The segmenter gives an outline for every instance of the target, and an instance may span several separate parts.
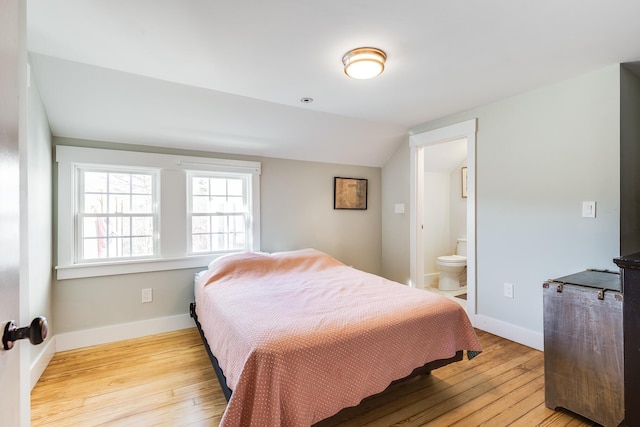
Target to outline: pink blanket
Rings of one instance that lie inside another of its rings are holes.
[[[433,360],[452,357],[457,350],[482,350],[463,308],[451,300],[348,267],[323,252],[309,251],[275,254],[246,253],[223,257],[215,261],[196,284],[196,310],[207,340],[227,379],[227,384],[233,392],[220,426],[308,426],[385,389],[394,380],[407,376],[413,369]]]

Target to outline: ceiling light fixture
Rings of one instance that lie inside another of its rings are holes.
[[[367,79],[375,77],[383,72],[386,59],[386,53],[379,49],[368,47],[362,47],[351,50],[343,56],[342,61],[344,65],[344,73],[350,77],[357,79]]]

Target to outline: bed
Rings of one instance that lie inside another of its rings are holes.
[[[213,261],[207,270],[199,274],[195,284],[195,301],[191,310],[228,401],[220,426],[309,426],[384,390],[394,381],[461,359],[465,349],[469,359],[482,350],[464,309],[457,303],[441,296],[406,286],[347,266],[325,253],[313,249],[271,254],[251,252],[224,256]]]

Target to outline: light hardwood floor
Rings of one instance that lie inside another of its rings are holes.
[[[197,331],[193,328],[185,330],[56,354],[32,392],[32,426],[218,426],[226,404]],[[318,423],[316,427],[387,426],[524,426],[594,426],[591,422],[566,411],[552,411],[544,406],[543,353],[484,332],[477,331],[485,351],[471,361],[466,360],[436,370],[430,375],[417,378],[392,386],[383,393],[364,400],[359,406],[346,409],[328,419]]]

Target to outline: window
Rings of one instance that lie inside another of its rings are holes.
[[[214,258],[226,253],[260,249],[259,183],[260,163],[255,162],[63,146],[57,146],[56,161],[58,166],[57,221],[57,279],[63,279],[198,267],[204,267]]]
[[[189,216],[191,224],[191,252],[195,253],[245,250],[248,242],[247,236],[250,223],[250,207],[248,197],[248,176],[216,174],[191,173],[189,179],[189,185],[190,203]]]
[[[79,191],[77,207],[77,233],[79,244],[78,261],[83,262],[102,259],[154,257],[156,253],[155,233],[158,215],[156,202],[157,194],[155,187],[157,181],[155,172],[147,172],[127,170],[78,168],[78,183]]]

